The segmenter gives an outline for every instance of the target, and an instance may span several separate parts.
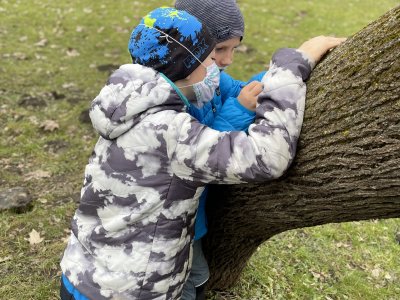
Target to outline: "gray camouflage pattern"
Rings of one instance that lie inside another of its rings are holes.
[[[80,204],[72,220],[72,232],[61,263],[62,271],[73,285],[83,294],[92,299],[179,299],[191,265],[191,245],[198,199],[207,183],[234,184],[246,182],[263,181],[279,177],[285,172],[294,158],[303,118],[306,88],[304,81],[310,74],[313,64],[303,53],[293,49],[281,49],[274,54],[269,70],[263,78],[264,90],[259,96],[255,122],[249,127],[248,134],[239,131],[219,132],[202,125],[188,114],[182,101],[165,79],[152,69],[136,64],[123,65],[111,75],[106,85],[92,103],[90,115],[94,128],[101,134],[86,168]]]

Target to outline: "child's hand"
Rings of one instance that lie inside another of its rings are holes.
[[[337,46],[346,40],[346,38],[340,38],[325,36],[317,36],[303,43],[298,49],[303,51],[312,59],[317,63],[327,51]]]
[[[253,81],[244,87],[243,87],[238,97],[238,99],[241,105],[252,111],[255,111],[257,102],[257,98],[263,89],[263,85],[261,82],[257,81]]]

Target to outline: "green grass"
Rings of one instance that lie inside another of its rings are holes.
[[[230,297],[238,299],[396,299],[400,291],[399,283],[400,277],[399,259],[398,255],[400,245],[396,242],[394,232],[399,229],[399,219],[358,222],[325,225],[313,228],[295,230],[278,235],[263,245],[252,258],[239,284],[231,292]]]
[[[59,263],[65,245],[64,241],[76,205],[74,201],[78,196],[83,176],[83,170],[97,137],[90,125],[80,122],[80,116],[102,87],[112,66],[130,62],[127,50],[127,43],[131,29],[145,13],[160,5],[171,5],[173,1],[96,1],[4,0],[0,2],[0,100],[0,183],[2,188],[21,186],[28,188],[34,200],[32,206],[25,211],[6,211],[0,213],[0,299],[58,299]],[[290,231],[276,236],[262,246],[251,260],[240,281],[231,291],[209,295],[215,299],[397,299],[400,294],[400,246],[394,237],[400,226],[399,219],[328,225]],[[244,0],[238,1],[244,13],[246,24],[244,43],[250,50],[246,53],[237,53],[229,72],[237,78],[244,80],[265,67],[274,51],[281,47],[298,47],[303,41],[320,34],[342,36],[350,36],[399,3],[395,0],[369,1],[288,1]],[[27,239],[34,228],[45,240],[31,247]],[[53,131],[45,131],[40,126],[47,120],[55,121],[59,128]],[[41,178],[39,171],[49,175]]]

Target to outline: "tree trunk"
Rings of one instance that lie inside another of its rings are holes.
[[[324,224],[380,218],[400,217],[400,5],[368,26],[329,54],[314,70],[308,82],[307,102],[304,122],[296,159],[285,177],[268,183],[227,186],[212,186],[209,195],[207,211],[209,219],[209,231],[204,246],[211,270],[210,289],[226,289],[236,282],[248,260],[260,244],[276,234],[287,230]]]

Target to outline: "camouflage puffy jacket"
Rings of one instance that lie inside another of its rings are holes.
[[[61,263],[62,270],[70,282],[84,295],[91,299],[179,299],[183,285],[190,271],[191,259],[191,243],[198,199],[206,184],[211,183],[231,184],[236,183],[267,180],[281,176],[293,160],[302,123],[306,89],[304,81],[312,70],[312,63],[299,51],[292,49],[281,49],[274,54],[269,70],[263,78],[264,90],[259,97],[255,123],[249,126],[248,134],[239,131],[221,132],[208,128],[186,113],[184,105],[178,95],[160,74],[151,69],[135,64],[124,65],[111,75],[107,84],[93,101],[90,114],[94,126],[101,136],[86,167],[84,184],[81,193],[81,200],[72,222],[72,233]]]

